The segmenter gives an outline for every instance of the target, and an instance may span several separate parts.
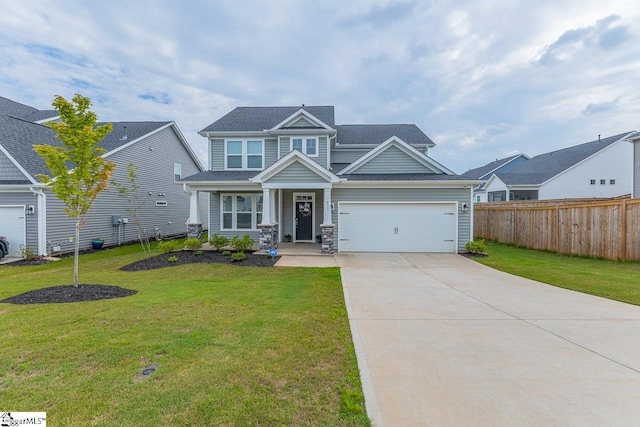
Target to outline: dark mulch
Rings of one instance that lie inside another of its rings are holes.
[[[72,285],[67,285],[43,288],[31,291],[1,300],[0,302],[25,305],[26,304],[63,303],[89,301],[118,298],[129,296],[137,293],[137,291],[125,289],[117,286],[90,284],[81,284],[76,287]]]
[[[462,252],[459,254],[468,258],[484,258],[488,257],[488,254],[487,253],[475,252]]]
[[[192,251],[180,251],[159,255],[129,264],[121,268],[122,271],[139,271],[155,269],[195,263],[220,263],[231,264],[241,266],[264,267],[271,267],[278,261],[279,257],[272,257],[262,254],[250,253],[246,253],[246,259],[242,261],[233,261],[231,257],[222,255],[222,253],[214,251],[203,251],[202,255],[197,255]],[[167,260],[174,255],[179,260],[172,262]]]

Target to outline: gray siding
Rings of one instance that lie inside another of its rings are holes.
[[[38,246],[38,242],[37,238],[38,234],[38,198],[36,195],[29,192],[23,192],[15,193],[8,192],[4,193],[0,193],[0,206],[16,206],[18,205],[25,206],[33,205],[35,210],[33,215],[26,215],[26,246],[33,248],[37,254]]]
[[[331,152],[331,163],[352,163],[370,151],[369,149],[333,149]]]
[[[224,139],[220,138],[210,138],[211,150],[211,159],[209,159],[209,169],[213,171],[220,171],[224,170]]]
[[[237,231],[221,230],[221,195],[226,193],[212,193],[210,196],[209,207],[210,205],[210,221],[211,229],[208,231],[210,236],[217,233],[230,239],[235,236],[242,236],[247,233],[256,243],[259,242],[259,238],[260,232],[257,230],[245,230]],[[246,191],[248,192],[233,192],[227,194],[237,194],[241,193],[252,194],[260,194],[262,193]]]
[[[634,179],[633,196],[635,198],[640,198],[640,142],[635,142],[634,145],[633,181]]]
[[[357,174],[376,173],[431,173],[435,171],[419,162],[395,146],[391,146],[377,155],[351,173]]]
[[[280,172],[269,179],[267,182],[272,183],[290,183],[294,184],[299,183],[325,183],[328,181],[318,175],[299,162],[296,161]]]
[[[28,179],[15,165],[4,153],[0,152],[0,181],[7,180],[26,180]]]
[[[306,119],[307,118],[302,117],[288,127],[294,128],[299,127],[307,128],[312,127],[316,127],[311,122]]]
[[[167,128],[107,158],[118,164],[112,178],[124,185],[128,185],[126,178],[128,164],[133,163],[138,167],[137,174],[139,188],[138,195],[145,203],[138,215],[146,228],[149,235],[153,237],[154,227],[158,227],[163,236],[186,233],[186,221],[189,215],[190,196],[184,193],[182,185],[174,182],[173,169],[174,163],[181,163],[183,176],[189,176],[199,172],[198,167],[181,144],[172,128]],[[130,218],[129,224],[122,226],[120,240],[123,241],[137,241],[137,229],[129,212],[127,213],[128,203],[111,187],[99,196],[89,214],[89,219],[81,231],[81,247],[89,247],[93,238],[99,237],[105,239],[105,245],[118,244],[118,228],[112,225],[112,215]],[[74,223],[63,211],[64,204],[47,191],[47,240],[54,244],[59,243],[64,251],[73,251],[73,243],[68,240],[74,236]],[[204,229],[207,227],[206,193],[200,196],[201,214]],[[155,201],[167,201],[167,207],[157,207]],[[161,192],[165,196],[157,196]]]
[[[418,188],[394,188],[386,189],[374,188],[352,189],[334,189],[332,192],[332,201],[334,204],[334,209],[332,213],[332,221],[336,226],[337,234],[339,239],[338,208],[338,202],[345,201],[396,201],[400,202],[419,201],[432,201],[436,202],[443,201],[455,201],[459,202],[458,213],[458,250],[463,250],[467,242],[471,240],[470,232],[471,226],[471,215],[470,211],[462,212],[461,208],[463,203],[470,204],[470,189],[460,188],[434,188],[430,189]]]
[[[278,142],[277,138],[266,138],[265,141],[265,168],[276,162],[278,159]]]
[[[308,157],[312,160],[321,165],[325,168],[327,168],[327,160],[328,138],[325,136],[319,136],[318,139],[318,157]],[[286,136],[280,138],[280,157],[286,156],[291,150],[291,142],[290,137]],[[309,136],[314,136],[310,134]]]

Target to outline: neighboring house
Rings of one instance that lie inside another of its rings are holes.
[[[632,175],[633,175],[632,182],[632,198],[640,198],[640,131],[631,136],[629,140],[633,145],[633,157],[632,166],[633,170]]]
[[[502,159],[497,159],[483,166],[469,170],[461,175],[466,178],[484,180],[485,182],[479,185],[474,188],[474,196],[475,202],[487,202],[487,194],[484,186],[487,180],[495,173],[506,173],[530,159],[530,157],[525,154],[518,154]]]
[[[33,149],[33,145],[61,145],[54,132],[42,124],[59,118],[56,110],[40,110],[0,97],[0,234],[9,237],[12,255],[19,255],[21,246],[31,247],[40,255],[73,250],[74,222],[63,211],[64,203],[36,178],[36,174],[49,174],[44,161]],[[184,219],[189,215],[190,197],[179,182],[182,177],[200,172],[203,168],[174,122],[113,122],[113,131],[99,144],[108,152],[103,156],[118,165],[112,177],[126,186],[127,165],[133,162],[137,168],[138,195],[145,203],[139,215],[152,238],[156,230],[163,235],[184,234],[187,230]],[[126,209],[130,206],[111,187],[98,197],[81,232],[81,248],[91,247],[91,239],[102,238],[108,246],[137,239],[138,231]]]
[[[458,252],[472,237],[472,188],[478,181],[460,177],[428,156],[427,150],[436,145],[414,124],[367,125],[335,125],[333,106],[306,106],[298,107],[238,107],[199,132],[209,139],[210,170],[182,179],[194,195],[191,218],[197,210],[196,193],[210,193],[209,231],[229,237],[246,234],[259,241],[262,250],[273,247],[289,234],[294,242],[313,242],[321,235],[323,252],[344,251],[389,252]]]
[[[621,196],[629,193],[631,187],[632,175],[631,164],[627,159],[632,156],[632,147],[626,140],[633,132],[626,132],[620,134],[536,156],[516,167],[507,173],[494,173],[484,186],[489,202],[512,200],[542,200],[568,198],[604,198]]]

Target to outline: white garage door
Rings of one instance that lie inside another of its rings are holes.
[[[8,238],[10,246],[10,255],[16,256],[20,256],[20,247],[24,245],[26,240],[25,215],[25,206],[0,206],[0,235]]]
[[[457,204],[449,202],[437,203],[420,202],[416,203],[345,202],[340,202],[338,232],[339,236],[338,251],[366,252],[440,252],[455,253],[457,242]]]

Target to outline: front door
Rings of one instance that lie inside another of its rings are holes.
[[[306,195],[296,194],[294,197],[295,202],[294,206],[295,210],[295,241],[313,241],[313,204],[314,202],[312,194]]]

